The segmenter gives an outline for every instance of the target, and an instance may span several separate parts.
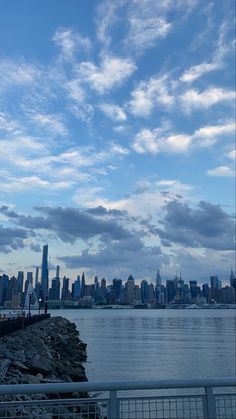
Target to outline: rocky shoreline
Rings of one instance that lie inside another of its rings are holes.
[[[47,319],[0,339],[0,384],[29,384],[88,381],[83,364],[86,360],[87,356],[86,351],[86,344],[79,339],[79,333],[76,328],[75,324],[62,317],[54,317]],[[0,401],[18,400],[28,400],[37,399],[39,395],[16,395],[14,396],[1,396]],[[44,399],[53,398],[47,395],[43,395]],[[87,397],[83,393],[81,397]]]

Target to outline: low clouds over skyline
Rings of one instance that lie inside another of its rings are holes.
[[[11,228],[2,229],[2,241],[0,251],[6,253],[27,246],[27,240],[30,236],[35,238],[28,243],[31,250],[39,253],[41,249],[38,241],[42,242],[42,237],[50,237],[61,241],[62,245],[69,244],[74,247],[67,248],[67,255],[60,254],[57,259],[64,264],[66,269],[80,270],[82,268],[94,272],[102,272],[111,279],[112,275],[124,275],[128,272],[133,272],[135,276],[143,276],[147,277],[150,267],[157,265],[169,272],[175,265],[179,267],[177,255],[189,253],[189,261],[193,258],[197,260],[199,250],[201,250],[201,258],[210,251],[227,252],[226,261],[234,247],[233,229],[235,218],[224,211],[221,207],[201,200],[197,205],[192,206],[180,196],[174,198],[166,192],[167,200],[165,199],[155,214],[145,218],[117,209],[108,209],[102,206],[81,209],[63,207],[36,207],[35,211],[41,215],[25,215],[19,214],[5,205],[0,208],[0,213],[11,223]],[[71,256],[71,249],[76,249],[81,242],[87,247]],[[13,228],[14,223],[18,228]],[[185,269],[190,269],[187,264]]]

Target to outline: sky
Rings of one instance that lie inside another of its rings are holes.
[[[171,278],[181,271],[183,280],[196,279],[201,282],[208,282],[210,274],[218,274],[222,280],[228,280],[231,267],[235,267],[234,248],[235,184],[234,176],[235,160],[235,98],[234,94],[235,24],[234,0],[204,0],[39,0],[1,0],[0,20],[0,271],[13,275],[19,270],[31,271],[42,262],[42,246],[48,242],[50,258],[50,277],[54,276],[55,266],[60,264],[62,273],[73,278],[85,271],[89,279],[96,275],[110,280],[115,277],[127,279],[131,272],[136,281],[143,279],[154,280],[158,268],[164,278]]]

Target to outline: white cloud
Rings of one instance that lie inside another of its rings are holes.
[[[160,211],[168,200],[171,200],[178,194],[190,199],[193,193],[195,194],[194,188],[191,185],[181,182],[177,179],[145,179],[147,178],[138,180],[136,186],[136,190],[124,198],[117,200],[108,199],[103,197],[104,191],[95,190],[94,193],[89,193],[83,203],[85,206],[92,207],[101,205],[108,209],[115,209],[127,211],[130,216],[136,216],[147,217],[151,215],[153,216],[153,220],[160,221]],[[163,195],[163,191],[168,192]]]
[[[85,123],[89,123],[90,122],[92,118],[94,113],[94,109],[92,105],[88,103],[82,103],[78,105],[77,104],[71,105],[69,107],[70,110],[76,117],[77,118],[85,122]]]
[[[199,78],[206,73],[216,70],[217,70],[222,67],[222,64],[220,63],[214,62],[212,63],[201,63],[201,64],[190,67],[189,69],[184,72],[180,79],[180,81],[185,82],[191,82]]]
[[[23,59],[14,61],[10,60],[2,59],[4,60],[0,60],[0,72],[1,76],[0,81],[0,89],[5,89],[10,88],[14,86],[30,86],[40,78],[41,74],[41,69],[34,65],[30,64]]]
[[[44,127],[49,130],[52,134],[57,135],[57,134],[62,135],[66,135],[67,133],[67,129],[62,121],[62,117],[57,115],[53,114],[52,115],[48,114],[33,113],[30,118],[35,122],[41,127]]]
[[[155,45],[158,39],[162,39],[166,37],[176,22],[183,19],[183,17],[192,11],[198,0],[164,0],[160,1],[154,0],[117,0],[113,2],[109,0],[104,0],[99,3],[96,17],[97,35],[98,39],[102,42],[103,48],[109,48],[113,40],[111,34],[112,30],[122,22],[127,29],[124,33],[121,42],[122,47],[131,48],[138,52],[140,52]],[[168,14],[175,12],[175,20],[170,23]]]
[[[126,128],[125,125],[121,125],[113,127],[113,129],[114,131],[119,133],[124,132],[125,128]]]
[[[130,153],[129,149],[125,148],[118,144],[113,143],[111,147],[111,152],[115,154],[122,155],[128,155]]]
[[[211,125],[204,127],[201,128],[195,131],[194,135],[197,137],[214,137],[220,135],[228,134],[236,132],[235,131],[235,124],[234,122],[230,122],[222,125]]]
[[[207,175],[217,177],[234,177],[235,175],[235,173],[233,169],[227,166],[220,166],[213,169],[208,170],[206,173]]]
[[[84,37],[80,34],[70,29],[58,29],[60,30],[56,31],[53,37],[53,41],[61,48],[63,57],[66,58],[71,58],[79,47],[88,50],[91,48],[91,43],[89,39],[90,38]]]
[[[0,130],[11,133],[16,133],[16,134],[21,132],[21,128],[18,122],[14,120],[5,113],[4,112],[0,112]]]
[[[94,187],[78,188],[75,193],[73,197],[73,201],[78,204],[90,207],[92,207],[96,206],[96,202],[98,198],[98,194],[99,194],[103,192],[103,187],[99,186],[100,187]]]
[[[102,43],[104,47],[108,47],[111,41],[111,37],[109,35],[109,30],[114,23],[116,22],[117,18],[116,13],[119,8],[122,7],[126,0],[118,0],[115,2],[111,2],[110,0],[100,1],[97,10],[96,22],[97,30],[97,36],[100,42],[102,42]]]
[[[130,25],[130,29],[127,40],[127,44],[131,45],[137,50],[142,50],[151,47],[155,45],[157,39],[162,39],[166,37],[170,31],[172,24],[167,22],[164,18],[156,17],[151,17],[146,18],[134,16],[129,19]]]
[[[77,70],[78,74],[82,81],[88,83],[90,87],[100,93],[103,93],[120,84],[126,79],[135,71],[136,67],[135,63],[130,59],[125,59],[117,57],[111,56],[106,55],[103,60],[100,67],[91,62],[83,62],[77,66]]]
[[[182,153],[187,152],[192,142],[192,137],[184,134],[166,135],[161,134],[160,130],[158,129],[151,131],[147,129],[143,129],[137,134],[133,143],[133,148],[136,152],[141,154],[146,153],[157,154],[158,152],[175,153]]]
[[[65,189],[72,187],[74,181],[59,181],[53,182],[50,180],[44,179],[40,177],[35,175],[22,177],[17,177],[9,176],[4,179],[0,174],[0,184],[3,191],[9,192],[14,191],[18,192],[27,190],[44,189],[47,191],[53,191]]]
[[[190,149],[196,149],[200,147],[208,147],[215,144],[220,136],[227,135],[235,132],[235,122],[226,122],[225,124],[208,126],[200,128],[191,134],[179,133],[173,133],[173,129],[168,123],[164,124],[161,128],[157,128],[153,130],[143,129],[136,135],[132,145],[132,148],[139,154],[147,153],[156,154],[159,152],[172,153],[184,153]]]
[[[179,99],[182,104],[183,108],[188,112],[193,108],[204,108],[206,109],[215,104],[223,102],[233,102],[235,98],[235,92],[219,88],[210,87],[210,88],[201,92],[197,90],[192,89],[179,96]]]
[[[67,89],[69,97],[75,101],[79,103],[81,103],[85,98],[85,93],[80,84],[80,81],[76,79],[69,81],[65,86],[66,90]]]
[[[142,154],[147,152],[153,154],[157,154],[160,150],[160,144],[158,144],[158,140],[156,134],[155,136],[155,132],[153,132],[147,129],[143,129],[137,134],[133,143],[133,148],[137,153]]]
[[[230,135],[235,133],[235,122],[233,122],[229,121],[224,124],[220,125],[211,125],[200,128],[194,132],[193,137],[197,140],[197,144],[203,147],[207,147],[213,145],[217,142],[219,137],[224,136]]]
[[[231,151],[227,153],[227,157],[232,160],[236,160],[236,149],[232,150]]]
[[[104,103],[99,106],[99,107],[105,114],[113,120],[115,121],[122,122],[126,120],[127,119],[126,115],[124,111],[121,107],[114,104],[106,103]]]
[[[192,143],[192,137],[188,135],[180,134],[176,134],[178,135],[172,135],[162,140],[162,150],[168,152],[183,153],[187,151]]]
[[[15,137],[10,140],[0,140],[0,150],[1,158],[6,160],[13,164],[18,165],[22,155],[27,156],[33,155],[41,156],[46,154],[46,148],[44,144],[36,139],[26,136],[20,135]]]
[[[216,42],[216,48],[213,53],[212,58],[210,62],[205,62],[192,66],[184,72],[182,76],[180,77],[180,81],[190,83],[196,80],[205,74],[214,71],[222,69],[225,65],[224,59],[227,55],[233,51],[233,47],[232,42],[226,42],[225,39],[228,28],[231,26],[230,22],[224,21],[220,28],[219,36]],[[206,35],[204,30],[204,32],[200,34],[200,39],[204,35]],[[205,43],[205,38],[204,41]]]
[[[141,81],[135,90],[131,91],[131,99],[127,106],[129,110],[133,115],[140,116],[149,116],[154,106],[158,104],[159,105],[166,108],[170,108],[174,103],[175,99],[173,95],[170,94],[170,90],[167,84],[167,77],[166,76],[159,78],[151,78],[148,82]]]

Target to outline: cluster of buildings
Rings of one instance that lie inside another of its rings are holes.
[[[199,305],[219,303],[220,304],[234,304],[236,301],[236,277],[232,270],[229,279],[229,285],[222,287],[222,283],[217,276],[210,276],[210,283],[206,283],[200,286],[196,280],[191,280],[186,284],[180,275],[166,281],[165,286],[162,282],[160,273],[158,270],[154,283],[149,283],[145,280],[141,281],[140,285],[136,284],[132,274],[124,283],[122,279],[114,278],[112,283],[107,284],[105,277],[100,280],[95,276],[93,284],[88,284],[84,273],[77,276],[76,280],[70,285],[70,279],[65,276],[60,279],[60,267],[56,266],[56,275],[51,281],[51,287],[49,287],[48,246],[44,244],[42,258],[41,275],[38,267],[36,268],[35,277],[33,277],[33,272],[28,272],[25,279],[23,271],[19,271],[17,277],[14,276],[10,278],[4,273],[0,278],[0,307],[17,309],[24,306],[28,290],[33,289],[34,298],[51,307],[90,307],[93,305],[111,305],[115,304],[126,305],[132,305],[135,307],[150,306],[163,308],[169,305],[182,305],[195,304]]]

